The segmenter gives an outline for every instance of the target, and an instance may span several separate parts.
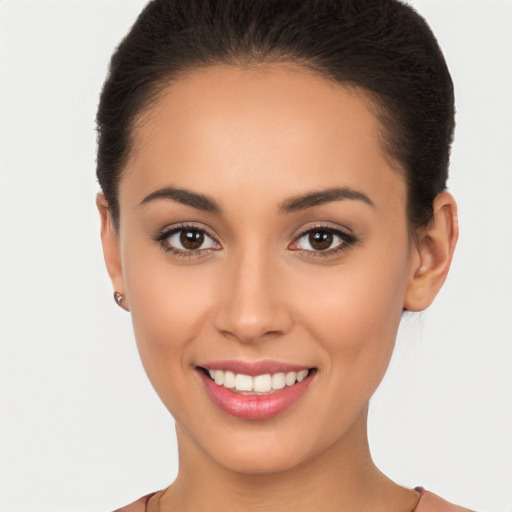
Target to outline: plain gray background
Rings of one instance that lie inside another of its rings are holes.
[[[0,0],[1,167],[0,184],[0,367],[1,375],[0,512],[71,512],[108,511],[171,482],[178,468],[172,420],[151,388],[139,362],[128,315],[115,306],[100,249],[99,222],[94,203],[96,191],[94,118],[98,95],[112,50],[144,5],[144,0]],[[459,201],[461,236],[450,276],[435,305],[425,313],[405,318],[391,368],[372,402],[370,440],[374,458],[383,471],[404,486],[422,485],[450,500],[481,511],[512,512],[512,156],[512,0],[414,0],[413,5],[428,19],[444,50],[455,83],[458,114],[449,188]]]

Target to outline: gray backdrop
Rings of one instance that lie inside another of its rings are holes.
[[[138,359],[128,316],[114,304],[100,249],[99,222],[95,207],[95,106],[111,52],[144,4],[143,0],[0,0],[1,151],[0,156],[0,370],[1,374],[0,507],[1,512],[74,512],[107,511],[169,484],[176,472],[177,460],[172,420],[150,387]],[[392,365],[372,404],[369,435],[374,457],[381,469],[404,486],[422,485],[452,501],[483,511],[512,512],[512,149],[512,0],[416,0],[412,2],[431,24],[444,50],[455,81],[458,115],[449,186],[460,206],[461,236],[450,277],[432,309],[404,320]]]

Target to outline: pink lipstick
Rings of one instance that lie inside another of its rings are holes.
[[[228,414],[242,419],[259,420],[270,418],[279,414],[299,400],[307,390],[316,373],[316,369],[305,366],[291,364],[275,361],[250,362],[235,360],[233,361],[219,361],[203,363],[196,366],[198,375],[212,401],[222,410]]]

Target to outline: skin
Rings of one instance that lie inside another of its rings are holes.
[[[180,459],[177,481],[150,501],[149,511],[222,510],[264,511],[412,511],[419,497],[416,492],[391,483],[373,464],[368,447],[366,421],[369,401],[388,367],[403,309],[421,311],[431,303],[447,275],[457,237],[455,201],[447,192],[439,195],[434,202],[435,222],[411,239],[406,212],[406,188],[398,165],[381,150],[381,128],[363,91],[334,84],[293,65],[273,64],[244,68],[219,65],[191,73],[173,82],[136,122],[133,147],[119,186],[120,233],[114,231],[104,196],[98,195],[105,260],[115,289],[126,296],[124,306],[131,311],[139,351],[149,379],[176,422]],[[272,359],[314,367],[318,370],[305,395],[285,412],[266,420],[243,420],[224,413],[210,400],[193,366],[199,362],[228,359],[260,360]],[[156,241],[163,231],[184,222],[210,234],[201,250],[180,257],[165,250],[180,237]],[[362,193],[372,202],[345,198],[283,213],[282,205],[295,197],[341,186]],[[206,195],[217,203],[221,212],[204,211],[168,198],[143,199],[166,186]],[[349,232],[356,240],[352,245],[335,237],[329,250],[315,250],[304,233],[319,226]]]

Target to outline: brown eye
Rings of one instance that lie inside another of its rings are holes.
[[[326,250],[331,247],[334,240],[334,236],[332,232],[324,231],[313,231],[309,233],[309,243],[312,248],[319,251]]]
[[[204,251],[220,249],[220,244],[205,231],[198,228],[182,226],[178,228],[173,229],[162,234],[157,239],[162,245],[164,249],[176,253],[198,253]]]
[[[356,236],[340,229],[317,227],[304,232],[288,247],[292,250],[300,251],[304,253],[310,253],[311,256],[318,255],[326,256],[331,255],[333,256],[339,252],[352,246],[357,242]]]
[[[203,232],[197,230],[189,229],[181,230],[180,239],[181,244],[185,249],[190,250],[197,250],[203,245],[205,237]]]

